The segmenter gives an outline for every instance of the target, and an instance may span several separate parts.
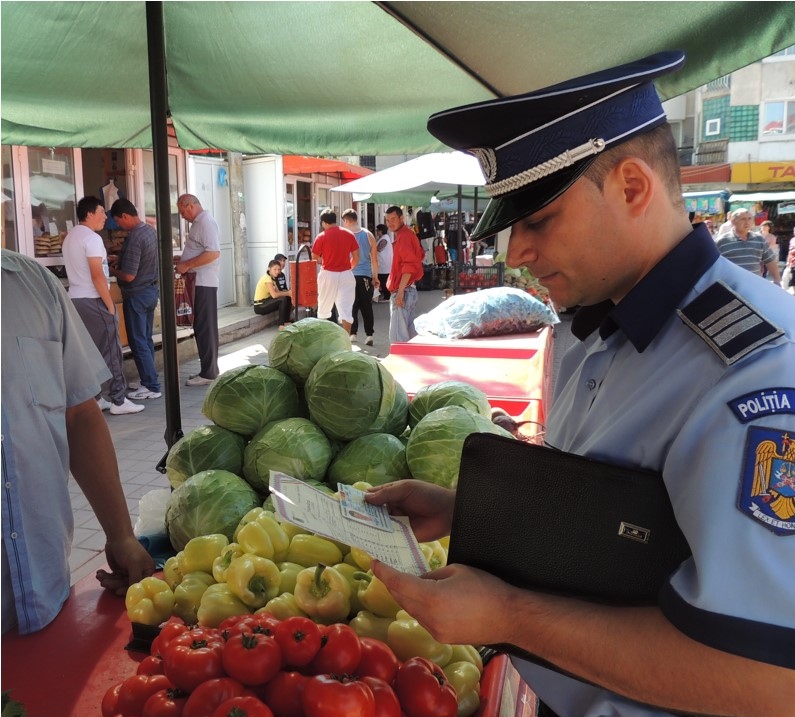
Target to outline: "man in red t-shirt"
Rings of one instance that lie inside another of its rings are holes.
[[[415,283],[424,276],[423,260],[425,253],[415,233],[404,224],[402,209],[397,206],[391,206],[387,209],[385,218],[387,226],[394,236],[392,265],[386,288],[391,292],[390,301],[390,324],[389,337],[391,343],[406,342],[415,336],[414,321],[416,312],[417,294]]]
[[[312,258],[322,265],[318,277],[318,318],[329,319],[332,314],[332,309],[335,304],[339,318],[344,329],[349,335],[353,318],[352,309],[355,298],[355,280],[352,269],[359,263],[359,245],[353,233],[338,226],[336,214],[331,211],[324,211],[320,216],[322,231],[316,238],[312,248]]]

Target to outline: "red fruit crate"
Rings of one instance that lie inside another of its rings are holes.
[[[475,266],[471,264],[455,263],[454,294],[462,294],[489,288],[499,287],[503,285],[504,263],[498,263],[491,266]]]

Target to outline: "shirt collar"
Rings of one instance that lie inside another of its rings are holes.
[[[620,328],[640,354],[646,349],[697,281],[720,256],[712,236],[703,224],[699,224],[678,244],[615,306],[611,300],[579,309],[572,322],[572,332],[578,339],[583,340],[598,328],[602,339],[606,339]]]

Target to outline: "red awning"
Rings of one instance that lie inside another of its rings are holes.
[[[700,165],[681,167],[680,172],[682,184],[729,182],[731,178],[731,164],[725,163],[726,164]]]
[[[338,160],[301,156],[283,156],[283,171],[284,175],[293,174],[309,174],[314,173],[337,174],[341,179],[348,180],[356,179],[374,173],[370,169]]]

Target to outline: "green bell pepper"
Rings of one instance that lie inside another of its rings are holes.
[[[401,609],[399,605],[391,595],[383,582],[371,573],[357,572],[354,576],[361,581],[358,591],[358,598],[363,608],[381,617],[394,618]]]
[[[278,566],[271,560],[251,553],[247,553],[232,560],[226,574],[226,582],[231,592],[246,605],[253,609],[261,608],[270,600],[278,595],[279,591],[280,575]]]
[[[400,661],[405,661],[414,656],[424,657],[443,667],[449,663],[452,653],[452,645],[437,642],[429,632],[404,610],[397,612],[396,618],[388,628],[387,642]]]
[[[182,559],[180,563],[180,568],[183,575],[194,572],[201,572],[212,574],[213,561],[222,554],[222,550],[230,543],[225,534],[211,534],[196,537],[188,541],[182,552]]]
[[[174,614],[181,618],[186,624],[192,625],[198,623],[197,612],[203,595],[207,588],[216,582],[213,576],[206,572],[196,571],[185,575],[183,579],[174,591],[175,601]]]
[[[359,611],[363,609],[358,594],[359,588],[362,587],[362,581],[354,576],[362,572],[356,567],[348,563],[344,561],[331,566],[338,572],[344,576],[349,583],[351,588],[351,593],[350,602],[351,604],[349,616],[353,616]]]
[[[341,550],[332,542],[320,536],[312,534],[297,534],[290,541],[286,560],[303,566],[307,568],[313,567],[319,564],[330,565],[342,562],[343,556]]]
[[[452,645],[452,653],[450,661],[451,664],[455,662],[464,661],[470,662],[475,665],[480,673],[482,674],[484,667],[481,655],[475,647],[471,645]]]
[[[267,602],[263,608],[257,610],[255,614],[265,612],[272,614],[276,618],[283,620],[288,617],[295,616],[308,617],[307,613],[300,609],[292,593],[285,592]]]
[[[298,574],[304,569],[304,566],[290,562],[284,561],[277,564],[280,573],[279,594],[288,593],[293,594]]]
[[[237,615],[250,614],[250,609],[236,596],[230,590],[228,585],[224,583],[217,583],[208,587],[202,596],[199,608],[197,612],[198,623],[205,627],[217,627],[224,619]]]
[[[152,626],[156,626],[168,619],[172,614],[174,606],[174,593],[164,580],[153,577],[147,577],[129,586],[125,598],[125,605],[129,619],[134,622]]]
[[[352,620],[350,620],[349,625],[360,637],[368,637],[375,638],[386,643],[388,642],[388,630],[390,625],[394,622],[393,618],[380,617],[366,610],[360,610]]]
[[[350,612],[350,600],[351,588],[347,579],[334,569],[319,563],[315,568],[306,568],[298,575],[294,594],[298,607],[305,612],[313,619],[324,624],[330,624],[346,620]]]
[[[447,552],[438,540],[419,544],[430,570],[434,570],[438,568],[443,567],[447,564]]]
[[[181,551],[180,553],[167,559],[163,568],[163,579],[173,591],[183,578],[183,574],[179,567],[181,559],[180,555]]]
[[[481,674],[475,665],[468,661],[452,662],[444,667],[443,670],[449,682],[455,689],[458,701],[457,717],[469,717],[476,712],[480,704],[480,680]]]

